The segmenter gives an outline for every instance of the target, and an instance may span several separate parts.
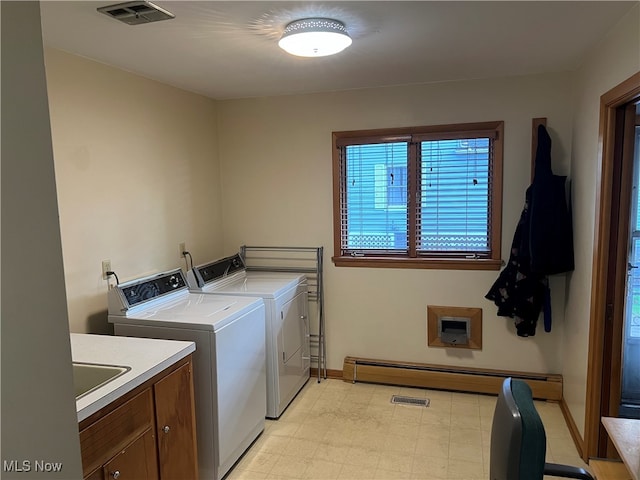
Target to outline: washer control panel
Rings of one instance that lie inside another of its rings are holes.
[[[241,270],[245,270],[245,266],[240,253],[232,256],[217,260],[208,264],[195,267],[204,284],[223,278],[231,274]]]
[[[183,289],[188,289],[187,284],[182,272],[179,268],[178,270],[160,274],[155,277],[137,281],[120,286],[119,287],[125,300],[129,308],[158,297]]]

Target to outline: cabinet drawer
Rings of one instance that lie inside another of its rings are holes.
[[[153,426],[153,401],[151,389],[147,389],[84,429],[80,433],[80,443],[83,462],[83,476],[87,475],[105,463],[146,430]]]

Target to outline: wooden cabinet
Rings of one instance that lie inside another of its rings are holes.
[[[192,367],[192,360],[189,356],[84,420],[79,425],[84,478],[88,480],[125,480],[132,479],[149,480],[194,479],[198,478]]]
[[[196,445],[195,433],[194,400],[192,383],[191,364],[181,367],[161,380],[154,384],[155,404],[155,413],[157,430],[160,478],[164,480],[175,479],[197,479],[197,465],[196,450],[192,446]]]
[[[153,480],[158,478],[158,471],[156,450],[155,443],[155,437],[152,429],[148,429],[138,438],[125,448],[108,462],[103,468],[103,476],[104,480]]]

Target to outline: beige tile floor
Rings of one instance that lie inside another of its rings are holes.
[[[488,478],[491,423],[496,397],[492,396],[346,382],[329,379],[321,382],[311,379],[277,422],[268,420],[265,430],[227,476],[227,480],[248,479],[452,479],[471,480]],[[578,455],[559,407],[554,403],[537,402],[536,406],[544,422],[548,440],[547,461],[586,467]],[[430,398],[430,407],[396,405],[389,403],[393,394]]]

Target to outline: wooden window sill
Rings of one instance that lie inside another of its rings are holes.
[[[422,258],[394,257],[372,257],[333,256],[331,261],[338,267],[391,268],[426,269],[457,270],[500,270],[503,264],[502,260],[490,259],[444,259]]]

